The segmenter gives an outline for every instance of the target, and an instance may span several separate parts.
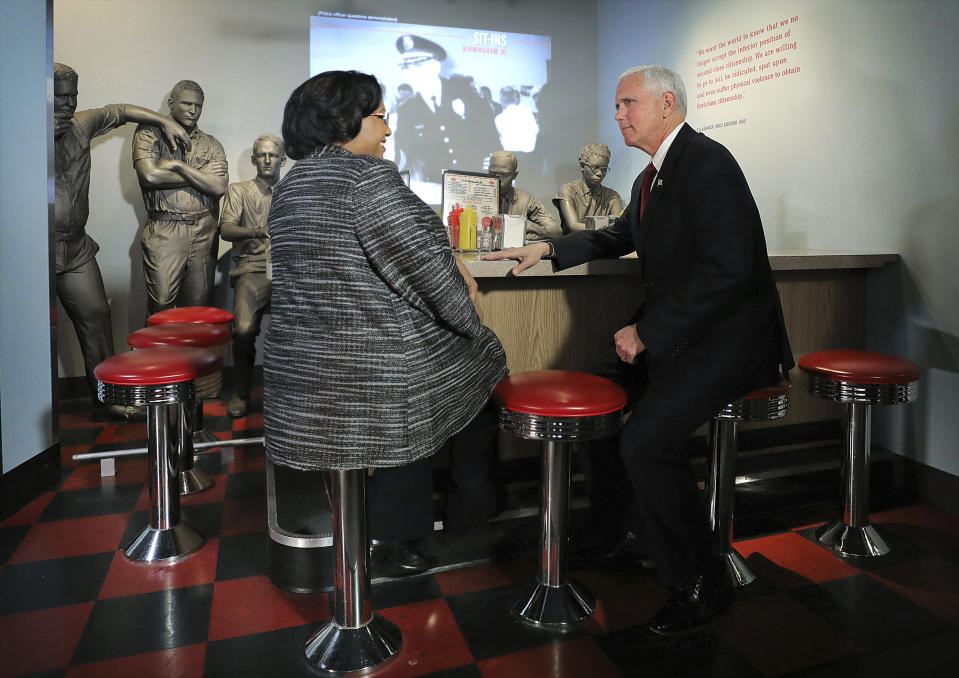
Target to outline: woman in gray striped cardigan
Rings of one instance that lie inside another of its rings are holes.
[[[432,529],[429,457],[483,409],[493,388],[507,372],[502,344],[478,317],[466,281],[451,252],[442,221],[404,183],[394,167],[382,159],[389,130],[379,81],[363,73],[330,71],[311,78],[294,90],[284,112],[283,135],[289,157],[299,160],[275,188],[269,219],[273,276],[272,317],[264,348],[264,397],[266,453],[274,463],[302,470],[379,468],[369,489],[370,536],[405,542],[426,536]]]

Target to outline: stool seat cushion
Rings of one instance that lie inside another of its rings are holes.
[[[229,343],[231,339],[231,331],[224,326],[207,323],[171,323],[149,326],[135,331],[128,336],[127,343],[132,348],[139,349],[162,346],[193,346],[201,348],[219,346]]]
[[[152,314],[147,320],[147,325],[157,325],[169,323],[202,323],[223,324],[233,322],[234,314],[229,311],[215,307],[197,306],[188,306],[169,309]]]
[[[853,350],[828,350],[807,354],[801,357],[798,363],[799,369],[827,377],[830,381],[863,384],[903,384],[919,381],[920,373],[918,366],[913,363],[894,356],[873,352]]]
[[[122,353],[108,358],[97,365],[94,372],[98,380],[107,384],[137,386],[152,386],[175,383],[192,380],[212,373],[221,368],[223,359],[205,349],[193,347],[156,347]]]
[[[549,417],[585,417],[605,415],[622,409],[626,403],[626,392],[618,385],[604,378],[579,372],[552,370],[542,370],[511,374],[502,380],[493,391],[493,401],[500,407],[516,412]]]
[[[782,377],[779,382],[767,386],[753,391],[743,397],[746,399],[763,399],[776,398],[788,394],[792,386],[791,382],[787,378]]]

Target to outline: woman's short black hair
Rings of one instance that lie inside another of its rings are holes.
[[[376,111],[382,100],[382,87],[373,75],[352,71],[325,71],[304,82],[293,91],[285,107],[282,129],[287,155],[295,160],[304,157],[320,146],[351,141],[359,133],[363,118]]]

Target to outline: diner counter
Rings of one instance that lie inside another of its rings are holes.
[[[589,370],[611,345],[613,334],[628,323],[642,303],[642,286],[638,285],[639,261],[635,258],[598,260],[562,271],[555,271],[552,262],[544,261],[515,277],[508,274],[515,261],[480,261],[475,253],[458,253],[478,283],[485,324],[497,334],[504,346],[511,371],[546,369]],[[816,350],[865,348],[865,283],[868,272],[899,262],[899,254],[792,250],[770,252],[770,259],[782,301],[787,329],[795,358]],[[839,416],[835,404],[811,397],[795,387],[790,396],[790,413],[780,422],[753,424],[748,426],[780,425],[834,420]]]

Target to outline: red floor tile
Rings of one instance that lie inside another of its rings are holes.
[[[40,523],[33,525],[8,562],[18,563],[91,554],[116,550],[124,533],[130,514],[124,513],[92,517]]]
[[[539,568],[532,560],[518,560],[514,561],[492,563],[437,573],[433,576],[444,595],[451,596],[491,588],[508,585],[535,576]]]
[[[927,505],[920,504],[872,515],[871,520],[880,529],[897,533],[922,548],[935,553],[944,553],[959,550],[959,519]]]
[[[559,642],[530,650],[478,662],[477,665],[484,678],[584,678],[617,678],[622,675],[616,667],[592,638],[587,637],[565,642]]]
[[[764,579],[784,589],[792,588],[809,582],[820,583],[858,574],[860,570],[794,532],[786,532],[756,539],[740,541],[735,543],[734,547],[757,571]],[[748,557],[755,553],[762,554],[774,567],[764,567],[762,561],[756,562]],[[791,576],[793,572],[801,577]]]
[[[293,594],[274,587],[265,575],[215,583],[208,640],[212,641],[324,621],[331,616],[327,594]]]
[[[266,503],[261,497],[252,499],[230,500],[224,502],[220,533],[222,535],[233,535],[266,530],[267,524],[267,514]]]
[[[112,476],[100,476],[100,463],[83,463],[72,470],[61,486],[60,490],[75,490],[131,484],[138,484],[146,482],[147,466],[147,461],[145,456],[141,458],[117,460],[116,465],[116,474]]]
[[[810,610],[784,592],[733,603],[731,610],[711,623],[711,628],[754,667],[767,677],[795,672],[808,667],[833,661],[861,653],[860,648]]]
[[[55,496],[55,492],[45,492],[0,523],[0,527],[10,527],[28,525],[33,524],[46,509]]]
[[[264,416],[262,412],[251,412],[246,417],[235,419],[232,427],[234,431],[239,431],[255,429],[262,429],[264,426]]]
[[[940,557],[929,557],[894,565],[871,573],[874,578],[948,621],[959,624],[959,565]]]
[[[6,677],[63,668],[67,666],[76,648],[94,603],[89,602],[30,612],[1,616],[0,622],[0,676]]]
[[[93,428],[105,426],[105,422],[96,422],[91,419],[91,414],[89,409],[85,409],[77,412],[61,413],[59,415],[60,429],[70,429]]]
[[[86,453],[90,451],[90,447],[89,443],[84,445],[72,446],[61,446],[60,455],[61,468],[66,469],[77,466],[84,462],[76,461],[71,457],[76,454]]]
[[[116,552],[99,594],[99,599],[120,597],[189,586],[208,584],[215,580],[219,541],[215,538],[208,540],[200,550],[178,563],[140,563],[131,561],[125,557],[122,551]]]
[[[574,577],[597,597],[597,605],[594,619],[604,633],[645,623],[659,610],[669,597],[669,592],[656,582],[654,575],[648,573],[628,572],[605,573],[592,570],[574,572]]]
[[[226,404],[221,400],[205,400],[203,404],[203,412],[204,416],[226,416]]]
[[[434,599],[379,611],[382,616],[398,626],[403,636],[403,645],[397,657],[376,674],[378,678],[402,678],[423,675],[473,663],[473,658],[449,608],[444,599]]]
[[[147,439],[147,430],[145,422],[134,422],[121,424],[105,426],[96,440],[94,444],[103,445],[137,442],[141,443],[145,448]]]
[[[206,644],[196,644],[155,652],[73,666],[66,671],[66,678],[147,678],[153,676],[168,678],[199,678],[203,677],[206,652]]]

